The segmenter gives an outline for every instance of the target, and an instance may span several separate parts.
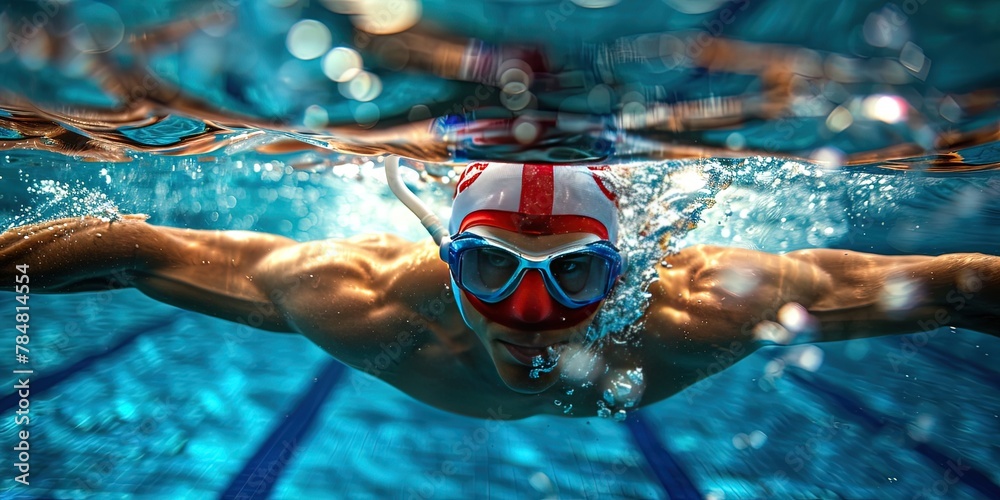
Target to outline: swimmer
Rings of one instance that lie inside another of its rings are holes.
[[[569,359],[579,355],[592,356],[601,374],[641,368],[646,387],[640,406],[663,400],[695,383],[723,350],[733,356],[729,366],[758,348],[752,333],[779,329],[774,314],[788,303],[807,313],[817,342],[907,333],[949,325],[1000,336],[1000,258],[981,254],[954,254],[939,256],[885,256],[830,249],[801,250],[778,255],[743,249],[698,245],[669,257],[670,266],[657,266],[658,279],[648,287],[652,298],[636,332],[642,346],[634,349],[608,342],[585,349],[585,332],[610,293],[632,269],[618,248],[619,228],[616,195],[595,169],[584,166],[473,163],[459,177],[449,228],[438,230],[440,243],[406,241],[386,233],[304,243],[258,232],[189,230],[149,225],[141,215],[127,215],[111,222],[93,217],[63,219],[12,229],[0,235],[0,283],[14,285],[15,265],[28,264],[32,293],[67,293],[133,287],[163,303],[270,331],[302,334],[343,363],[375,375],[418,400],[450,412],[485,418],[499,407],[513,419],[542,414],[564,415],[564,408],[552,404],[556,398],[576,405],[576,416],[592,416],[600,404],[603,380],[566,396]],[[899,289],[905,282],[911,303],[888,308],[884,299]],[[732,271],[748,279],[754,288],[728,286]]]

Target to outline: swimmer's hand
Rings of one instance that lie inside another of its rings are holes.
[[[17,227],[0,234],[0,274],[5,280],[17,265],[28,265],[31,288],[33,292],[63,292],[97,290],[130,286],[127,273],[134,269],[143,227],[149,216],[144,214],[126,214],[112,219],[90,216],[64,218]]]

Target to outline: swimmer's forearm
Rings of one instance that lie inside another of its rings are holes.
[[[93,217],[68,218],[15,228],[0,235],[0,278],[14,287],[16,266],[27,265],[31,291],[35,293],[68,293],[133,287],[154,298],[168,304],[233,321],[260,316],[253,326],[274,331],[292,331],[282,315],[275,308],[268,293],[259,284],[257,263],[273,250],[295,244],[292,240],[268,234],[242,231],[200,231],[148,225],[144,215],[126,215],[112,222]]]
[[[1000,336],[1000,257],[981,254],[950,254],[934,257],[879,257],[886,263],[850,272],[836,265],[832,266],[834,279],[840,284],[823,300],[808,309],[819,320],[821,340],[828,341],[933,330],[939,327],[948,326],[971,329]]]
[[[113,222],[94,217],[67,218],[14,228],[0,235],[0,279],[12,283],[16,266],[27,265],[32,292],[57,293],[99,290],[131,286],[134,274],[143,264],[140,248],[151,227],[144,222],[147,217],[143,215],[126,215]]]

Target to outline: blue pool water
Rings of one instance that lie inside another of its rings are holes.
[[[571,420],[539,417],[521,421],[487,421],[456,416],[427,407],[368,375],[343,368],[303,337],[238,329],[232,324],[161,305],[137,292],[127,291],[31,297],[37,374],[32,382],[33,452],[32,487],[5,487],[8,497],[212,497],[248,493],[275,498],[396,497],[662,498],[713,495],[717,498],[802,497],[853,498],[933,496],[934,487],[950,498],[982,498],[998,492],[996,424],[1000,407],[994,358],[1000,355],[1000,340],[974,332],[941,330],[925,334],[806,346],[769,348],[670,399],[631,415],[625,424],[593,416]],[[122,212],[149,212],[157,224],[204,228],[257,228],[302,239],[349,235],[364,231],[392,231],[414,239],[422,236],[418,225],[393,222],[406,213],[394,204],[376,165],[332,168],[308,175],[287,166],[309,158],[287,157],[262,163],[250,153],[208,163],[155,158],[67,172],[58,156],[13,154],[0,171],[9,184],[3,195],[5,224],[21,216],[19,206],[40,207],[44,218],[114,203]],[[752,159],[727,166],[734,178],[686,240],[740,245],[774,251],[820,245],[894,252],[942,252],[962,248],[983,251],[998,248],[997,234],[984,229],[995,223],[998,182],[990,176],[936,179],[921,175],[830,172],[804,165]],[[828,213],[854,212],[856,222],[840,226],[832,236],[809,230]],[[802,349],[821,349],[822,366],[813,372],[796,366]],[[969,467],[957,483],[942,482],[950,461]],[[958,212],[972,188],[985,194],[974,210]],[[811,197],[826,210],[807,217],[797,207]],[[9,429],[15,399],[7,396],[0,421]],[[691,162],[653,164],[650,168],[665,172],[689,166]],[[428,186],[422,194],[444,206],[446,201]],[[774,171],[783,171],[787,185],[774,188]],[[948,210],[955,212],[949,225],[936,220]],[[774,376],[774,359],[783,360],[784,371]],[[65,192],[89,201],[58,200]],[[890,195],[893,203],[865,204]]]
[[[660,260],[659,243],[671,251],[701,243],[783,252],[806,248],[836,248],[890,254],[1000,253],[1000,177],[997,6],[966,2],[817,2],[646,0],[394,0],[390,2],[192,0],[149,2],[19,2],[0,5],[0,229],[68,216],[146,213],[150,223],[183,228],[263,231],[302,241],[384,231],[417,241],[427,234],[387,188],[382,165],[386,152],[406,156],[405,182],[446,218],[457,167],[469,160],[608,162],[632,177],[623,203],[625,243],[636,270]],[[573,418],[506,419],[502,406],[487,420],[457,416],[426,406],[371,376],[346,368],[303,337],[259,331],[163,305],[131,289],[68,295],[31,295],[31,485],[15,483],[13,465],[5,465],[0,498],[712,498],[1000,498],[1000,339],[976,332],[945,328],[849,342],[766,347],[735,365],[721,355],[698,384],[667,400],[629,414],[624,422],[597,417],[597,408],[575,408]],[[13,464],[18,398],[14,355],[0,355],[1,464]],[[640,273],[633,273],[603,310],[602,325],[613,333],[641,313]],[[0,325],[13,337],[15,295],[0,292]]]

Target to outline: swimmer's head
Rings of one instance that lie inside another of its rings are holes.
[[[486,163],[470,164],[459,178],[449,230],[452,235],[450,266],[458,293],[454,294],[466,323],[481,337],[508,387],[521,392],[540,392],[559,379],[552,355],[572,339],[581,339],[624,267],[614,245],[618,235],[618,213],[615,194],[598,174],[607,167]]]

